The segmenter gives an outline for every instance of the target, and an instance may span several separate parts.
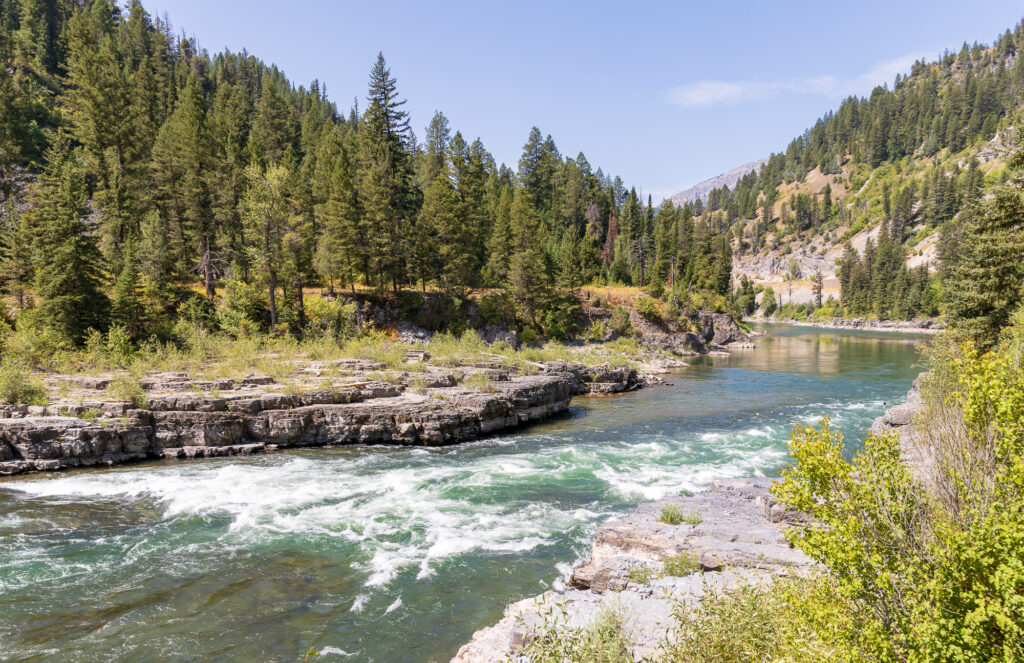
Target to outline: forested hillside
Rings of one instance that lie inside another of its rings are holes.
[[[771,158],[761,171],[744,176],[732,189],[722,187],[707,196],[712,229],[732,233],[737,280],[747,276],[760,285],[783,289],[770,292],[775,302],[761,300],[763,311],[793,301],[792,285],[802,292],[794,299],[806,307],[786,307],[789,315],[806,315],[817,309],[820,314],[904,318],[941,313],[949,300],[945,282],[987,189],[1008,181],[1007,158],[1017,148],[1024,86],[1024,67],[1017,66],[1019,45],[1024,43],[1024,28],[1020,25],[1000,36],[992,46],[964,44],[958,52],[947,52],[936,62],[919,61],[891,87],[877,86],[868,98],[850,98]],[[822,301],[831,292],[841,301]]]
[[[592,168],[584,155],[564,156],[536,127],[529,133],[516,169],[496,163],[481,141],[462,136],[440,112],[431,119],[421,141],[416,137],[395,79],[382,54],[372,66],[365,105],[340,112],[317,81],[298,87],[278,69],[245,52],[209,54],[194,40],[177,37],[169,24],[151,17],[137,0],[122,8],[108,0],[19,0],[0,8],[0,152],[3,205],[3,258],[0,280],[19,325],[35,325],[69,343],[79,343],[91,329],[123,328],[134,339],[167,338],[176,317],[200,318],[235,334],[251,329],[303,331],[307,325],[304,295],[311,287],[330,292],[370,288],[380,295],[419,288],[442,292],[458,307],[471,292],[490,288],[490,317],[509,326],[530,325],[538,333],[563,335],[573,328],[575,307],[565,305],[564,295],[584,283],[607,281],[641,284],[674,282],[679,272],[694,289],[721,296],[729,294],[730,249],[725,239],[689,209],[654,209],[623,182]]]
[[[382,54],[371,67],[365,102],[341,112],[316,80],[304,87],[247,52],[210,54],[132,1],[125,8],[107,0],[21,0],[0,6],[0,192],[2,231],[0,285],[7,296],[6,318],[18,327],[47,333],[58,343],[77,345],[92,331],[115,329],[136,341],[172,339],[174,322],[184,319],[233,334],[266,331],[302,336],[309,328],[308,293],[372,292],[382,299],[411,291],[432,291],[449,303],[434,325],[449,326],[473,302],[487,322],[559,338],[578,332],[579,306],[573,294],[584,283],[642,287],[655,298],[652,315],[675,319],[706,307],[748,314],[785,305],[789,315],[840,314],[906,318],[940,313],[949,307],[949,280],[988,189],[1008,182],[1007,156],[1015,146],[1024,77],[1016,58],[1024,27],[1005,32],[992,47],[974,44],[931,63],[919,62],[892,87],[877,87],[868,99],[850,98],[753,173],[682,206],[641,199],[619,179],[592,167],[582,153],[569,158],[537,128],[530,131],[516,168],[496,163],[480,139],[468,140],[437,112],[418,140],[395,79]],[[811,306],[793,305],[793,283],[813,293]]]

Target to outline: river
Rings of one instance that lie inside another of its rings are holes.
[[[292,451],[255,457],[157,463],[0,480],[0,659],[7,661],[301,661],[309,647],[321,652],[313,661],[446,662],[474,631],[499,619],[507,603],[562,586],[573,563],[586,555],[596,525],[656,497],[706,489],[715,478],[775,474],[787,460],[786,440],[791,426],[827,415],[847,436],[851,453],[871,420],[902,399],[918,370],[920,337],[772,325],[755,349],[690,360],[693,365],[668,377],[671,384],[613,398],[578,398],[567,416],[514,433],[447,448],[345,448]]]

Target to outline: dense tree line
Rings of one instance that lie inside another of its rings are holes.
[[[848,242],[845,247],[838,271],[841,290],[841,303],[850,314],[859,316],[873,314],[883,318],[908,319],[921,315],[938,315],[940,294],[925,264],[909,270],[906,264],[906,257],[900,242],[895,239],[889,229],[889,224],[882,224],[877,243],[873,239],[868,238],[862,255]]]
[[[654,207],[621,181],[592,168],[584,155],[564,156],[536,127],[530,132],[516,170],[497,164],[479,139],[469,141],[439,112],[430,120],[422,143],[416,138],[395,81],[382,54],[372,68],[365,108],[340,113],[322,85],[294,86],[279,70],[244,52],[208,54],[191,39],[175,37],[167,20],[153,19],[137,0],[123,8],[110,0],[20,0],[0,7],[0,167],[4,189],[2,285],[32,317],[77,343],[89,329],[119,324],[143,339],[181,311],[205,311],[188,289],[197,282],[205,299],[248,297],[250,316],[300,332],[305,324],[304,290],[313,285],[333,292],[365,284],[380,293],[430,287],[460,298],[476,287],[507,289],[520,319],[543,327],[543,313],[557,304],[557,292],[597,281],[729,293],[731,244],[701,208]],[[58,320],[71,297],[80,317]],[[27,172],[38,176],[27,195],[19,189]]]

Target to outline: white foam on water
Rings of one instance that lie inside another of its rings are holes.
[[[361,594],[363,593],[357,595],[350,609],[351,612],[362,612],[364,609],[366,601],[370,598],[367,594]]]
[[[353,653],[347,652],[341,649],[334,647],[330,646],[326,646],[319,650],[317,656],[326,656],[330,655],[346,657],[350,657],[356,655]]]
[[[227,529],[216,543],[238,551],[282,536],[315,539],[318,547],[358,543],[359,553],[352,563],[366,573],[366,587],[386,586],[405,568],[415,568],[420,579],[433,575],[439,562],[477,550],[524,553],[550,543],[570,529],[597,516],[593,511],[548,502],[496,503],[491,497],[494,486],[531,485],[550,478],[553,453],[485,456],[454,464],[432,456],[401,464],[387,454],[368,454],[359,458],[277,456],[245,461],[180,464],[97,473],[85,473],[11,483],[10,488],[39,497],[55,497],[153,500],[162,507],[165,518],[229,518]],[[125,545],[123,556],[130,558],[155,553],[144,540]],[[557,461],[571,469],[577,464]]]

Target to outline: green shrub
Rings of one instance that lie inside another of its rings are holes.
[[[699,558],[696,552],[690,551],[684,551],[676,555],[663,557],[664,574],[668,576],[682,577],[696,572],[700,570],[700,565]]]
[[[537,629],[536,636],[529,640],[519,653],[519,657],[532,663],[634,663],[629,651],[629,641],[625,633],[622,617],[608,607],[602,607],[589,627],[584,629],[568,626],[569,618],[563,604],[540,611],[542,623]]]
[[[267,296],[262,287],[255,284],[248,284],[242,281],[232,280],[226,284],[222,300],[217,309],[217,317],[220,328],[232,335],[238,337],[243,337],[255,335],[263,328],[263,322],[268,310]]]
[[[45,405],[48,401],[48,392],[41,378],[33,374],[27,366],[19,361],[5,360],[0,365],[0,400],[6,404]]]
[[[677,525],[684,522],[684,514],[681,508],[675,504],[669,503],[662,506],[658,520],[664,523],[672,525]]]
[[[542,343],[540,337],[532,327],[526,326],[519,332],[517,337],[520,343],[526,346],[538,346]]]
[[[635,584],[642,585],[649,584],[654,575],[654,571],[651,567],[641,564],[631,566],[627,572],[627,577],[629,581]]]
[[[398,303],[399,313],[402,318],[408,320],[413,319],[419,311],[423,305],[423,296],[418,292],[407,290],[401,290],[398,295]]]
[[[613,310],[609,320],[609,326],[613,332],[624,337],[632,336],[633,330],[628,310],[620,306],[616,306]]]
[[[646,320],[653,323],[658,323],[662,321],[662,313],[657,301],[652,298],[644,295],[637,298],[635,306],[638,314]]]
[[[584,334],[583,338],[590,342],[599,342],[604,340],[608,332],[608,328],[601,320],[595,320]]]
[[[40,320],[39,309],[30,309],[21,312],[17,319],[13,330],[3,324],[3,348],[5,357],[15,360],[27,366],[48,367],[53,365],[58,356],[70,348],[68,342]]]
[[[119,375],[113,378],[107,387],[107,391],[115,400],[131,403],[140,408],[146,407],[148,400],[142,385],[140,379],[134,375],[129,374],[127,375]]]
[[[346,304],[340,299],[331,300],[325,297],[308,297],[305,302],[305,312],[309,329],[316,334],[325,335],[335,340],[343,340],[353,337],[357,332],[357,305],[353,303]]]
[[[194,325],[200,326],[207,329],[215,328],[216,324],[217,314],[216,308],[213,303],[207,297],[197,294],[193,294],[179,307],[178,312],[179,318],[185,320]]]
[[[707,590],[702,601],[677,604],[673,612],[676,624],[671,637],[664,643],[654,660],[660,663],[759,663],[773,661],[816,663],[823,661],[861,661],[850,648],[835,644],[856,635],[847,619],[846,605],[829,591],[827,585],[817,578],[776,578],[769,587],[746,584],[729,593]]]
[[[495,392],[495,387],[491,375],[485,371],[480,371],[472,374],[463,380],[463,386],[470,389],[486,392]]]
[[[784,471],[784,481],[772,489],[781,502],[810,516],[808,523],[789,532],[794,544],[823,566],[848,614],[845,619],[857,637],[840,643],[865,660],[914,660],[1013,661],[1024,656],[1024,465],[1024,378],[1020,348],[1005,345],[982,356],[969,343],[950,357],[932,357],[936,384],[929,386],[926,414],[919,419],[920,435],[928,441],[932,463],[921,468],[924,477],[913,475],[901,458],[900,444],[894,435],[866,438],[862,452],[847,461],[842,436],[824,420],[819,427],[799,426],[792,432],[791,451],[796,464]]]
[[[578,328],[582,319],[582,308],[578,299],[573,296],[559,296],[553,298],[546,308],[543,317],[544,332],[547,337],[558,340],[564,340],[574,335]]]
[[[515,305],[513,299],[506,293],[499,293],[495,294],[488,294],[481,297],[478,303],[480,319],[485,325],[512,326],[515,321]]]

